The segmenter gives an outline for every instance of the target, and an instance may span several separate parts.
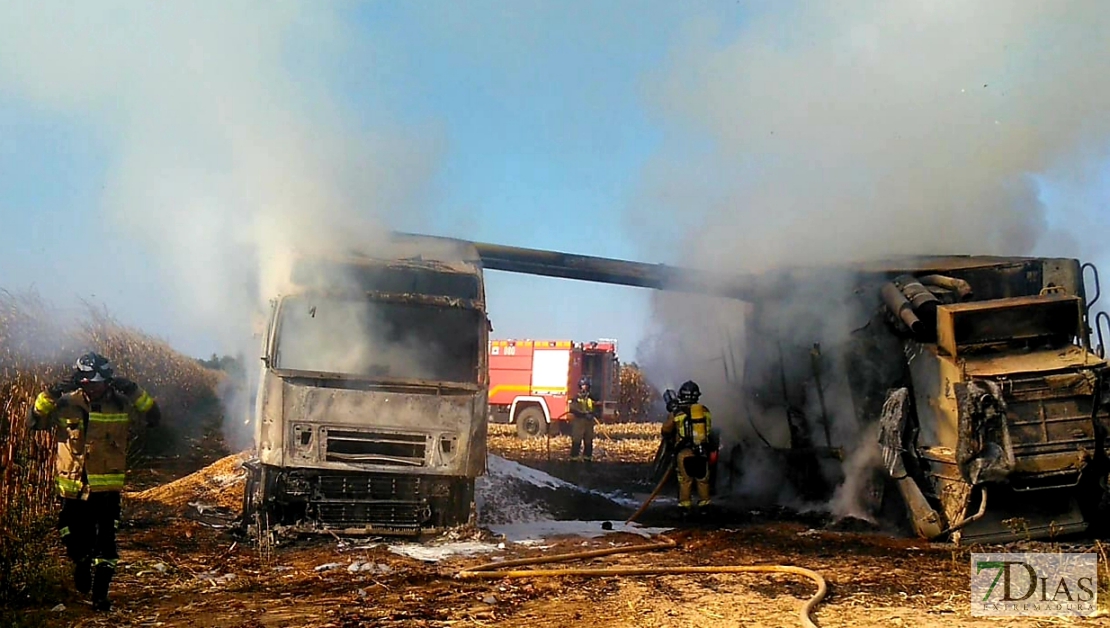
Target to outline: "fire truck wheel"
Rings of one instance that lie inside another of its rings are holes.
[[[547,423],[542,410],[536,406],[530,406],[523,409],[517,414],[516,419],[517,434],[520,439],[528,439],[541,437],[545,435],[547,430]]]

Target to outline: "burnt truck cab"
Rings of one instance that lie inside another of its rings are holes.
[[[272,301],[254,417],[257,458],[248,463],[249,474],[244,499],[244,523],[262,530],[282,525],[297,531],[348,534],[427,534],[469,522],[473,514],[475,478],[486,471],[487,389],[486,349],[489,329],[481,264],[472,248],[462,243],[393,241],[374,255],[302,256],[293,265],[290,288]]]

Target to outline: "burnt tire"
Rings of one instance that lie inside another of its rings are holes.
[[[517,435],[521,439],[529,439],[542,437],[546,435],[548,428],[546,419],[542,410],[536,406],[528,406],[518,413],[515,420]]]

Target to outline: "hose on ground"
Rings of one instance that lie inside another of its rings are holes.
[[[671,476],[674,471],[674,461],[668,467],[664,475],[650,495],[634,514],[629,517],[626,521],[626,525],[632,522],[642,514],[657,496]]]
[[[798,614],[802,624],[807,628],[818,628],[810,616],[814,607],[824,598],[827,592],[827,585],[821,574],[805,568],[783,565],[663,567],[623,567],[580,569],[571,568],[558,569],[516,570],[508,568],[530,565],[544,564],[569,560],[591,558],[623,553],[674,548],[678,544],[668,537],[659,535],[660,542],[532,558],[486,563],[460,571],[454,577],[461,579],[494,579],[572,576],[597,577],[602,576],[669,575],[701,573],[783,573],[806,576],[817,584],[817,591],[804,605]]]

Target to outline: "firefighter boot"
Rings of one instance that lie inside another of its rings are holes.
[[[699,500],[697,504],[697,507],[700,512],[704,513],[711,504],[710,493],[710,487],[707,479],[699,479],[697,482],[697,489]]]
[[[108,563],[101,563],[96,566],[93,574],[92,591],[93,606],[96,611],[109,611],[111,608],[111,604],[108,598],[108,593],[109,585],[114,574],[114,567]]]
[[[84,558],[79,560],[75,561],[74,572],[74,583],[77,591],[83,594],[88,594],[92,587],[92,568],[91,559]]]

